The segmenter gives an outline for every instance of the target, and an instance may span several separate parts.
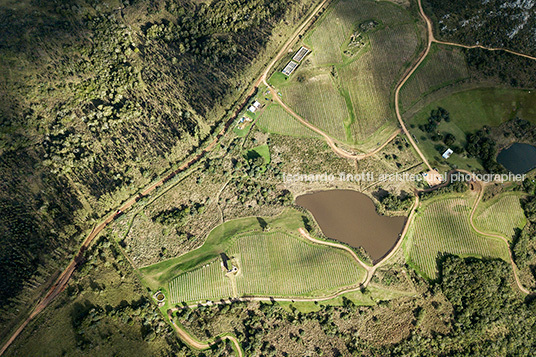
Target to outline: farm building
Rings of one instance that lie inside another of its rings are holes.
[[[309,49],[303,46],[296,52],[292,59],[293,60],[297,62],[301,62],[302,59],[309,53]]]
[[[297,67],[298,65],[299,64],[291,60],[285,67],[281,72],[287,76],[289,76]]]
[[[448,159],[451,155],[453,153],[453,149],[452,151],[449,147],[442,155],[442,156],[444,159]]]
[[[255,100],[252,105],[254,107],[257,109],[259,109],[261,106],[260,102],[259,102],[256,100]]]
[[[252,112],[253,113],[258,109],[252,105],[248,107],[248,111]]]

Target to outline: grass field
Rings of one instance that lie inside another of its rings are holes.
[[[247,151],[245,156],[247,157],[245,158],[253,158],[258,155],[264,159],[264,164],[266,164],[270,163],[271,159],[269,146],[265,144],[266,145],[261,145],[253,148]]]
[[[351,125],[351,132],[356,141],[360,141],[373,134],[382,125],[388,122],[395,122],[391,102],[391,93],[396,83],[396,79],[406,62],[409,61],[417,46],[417,39],[415,35],[413,24],[405,24],[375,32],[370,35],[372,50],[364,54],[360,59],[340,68],[341,85],[348,94],[356,118]]]
[[[300,137],[319,137],[319,135],[306,127],[297,120],[295,119],[280,106],[276,104],[270,104],[258,119],[257,125],[262,131],[276,134]]]
[[[404,249],[408,260],[423,276],[433,279],[437,278],[437,260],[444,254],[452,254],[464,257],[485,257],[500,258],[508,262],[508,247],[501,240],[478,235],[471,227],[469,223],[469,217],[472,201],[466,197],[452,197],[446,198],[436,198],[430,201],[423,203],[410,229]]]
[[[400,94],[401,108],[403,112],[417,102],[423,97],[445,86],[453,84],[469,77],[468,71],[464,56],[458,48],[443,46],[434,44],[425,60],[416,71],[408,80],[402,89]]]
[[[391,97],[396,82],[406,66],[417,51],[419,41],[413,18],[407,10],[392,3],[363,0],[356,1],[344,0],[338,2],[326,12],[312,31],[304,37],[303,43],[313,50],[292,76],[284,81],[276,72],[270,82],[279,89],[283,95],[282,99],[307,120],[327,133],[334,138],[352,145],[359,145],[380,140],[373,134],[384,131],[389,125],[391,133],[396,126]],[[348,44],[352,35],[358,33],[364,40],[364,45],[353,55],[344,54],[343,50]],[[376,21],[376,27],[364,32],[360,25],[371,20]]]
[[[345,251],[312,244],[298,237],[281,232],[265,233],[246,234],[234,238],[226,253],[238,264],[239,270],[236,281],[239,296],[255,295],[268,296],[301,296],[306,295],[321,296],[332,290],[342,287],[357,284],[362,280],[364,272]],[[171,303],[175,304],[182,301],[193,302],[206,299],[213,300],[232,297],[231,279],[226,277],[220,263],[222,261],[218,259],[206,266],[181,275],[171,281],[169,288],[171,295]]]
[[[433,165],[440,165],[441,160],[439,152],[433,147],[439,143],[421,139],[425,134],[417,127],[421,124],[425,124],[432,110],[441,107],[446,109],[450,114],[451,121],[447,123],[442,121],[438,127],[439,131],[452,133],[457,139],[456,145],[464,147],[466,134],[482,129],[483,125],[497,126],[517,116],[530,121],[536,124],[536,91],[505,89],[483,88],[469,90],[452,94],[428,104],[408,120],[409,130],[419,141],[418,145]],[[461,168],[471,169],[475,168],[480,169],[481,165],[474,159],[468,159],[454,154],[447,160],[451,164],[455,164]]]
[[[480,203],[474,217],[474,222],[477,227],[483,231],[493,233],[498,233],[511,240],[515,228],[521,228],[525,225],[526,221],[523,210],[521,207],[519,199],[521,195],[514,193],[510,193],[506,194],[502,194],[488,201]]]

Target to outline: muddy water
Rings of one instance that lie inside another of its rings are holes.
[[[363,246],[375,262],[385,256],[395,244],[403,228],[406,217],[393,217],[381,216],[376,212],[374,203],[367,195],[351,190],[328,190],[302,195],[296,198],[296,204],[309,210],[326,236],[348,244],[353,247]]]

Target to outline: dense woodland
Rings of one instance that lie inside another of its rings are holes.
[[[534,31],[536,24],[536,4],[532,1],[484,0],[449,1],[437,0],[425,0],[423,5],[427,14],[432,17],[435,28],[435,33],[437,37],[447,41],[452,41],[470,45],[479,44],[490,47],[505,48],[536,56],[536,35]]]
[[[104,215],[164,171],[175,165],[200,146],[220,127],[223,119],[268,58],[264,50],[275,32],[287,31],[289,27],[275,27],[284,21],[295,24],[310,7],[306,1],[270,1],[216,0],[210,4],[187,0],[135,1],[109,1],[77,0],[53,2],[35,0],[19,4],[11,2],[0,4],[0,177],[2,184],[0,199],[0,306],[6,311],[17,311],[11,299],[26,288],[38,287],[72,255],[84,233],[91,229],[94,220]],[[14,316],[3,312],[0,320],[2,324]],[[19,297],[19,302],[32,300]]]

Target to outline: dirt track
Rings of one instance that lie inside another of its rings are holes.
[[[474,214],[483,196],[484,188],[486,183],[475,181],[477,187],[479,192],[472,209],[469,219],[470,224],[473,229],[478,233],[485,236],[501,239],[507,247],[509,254],[510,262],[512,266],[514,277],[517,285],[520,291],[528,295],[536,295],[536,293],[530,291],[523,286],[519,279],[517,272],[518,269],[514,261],[510,247],[510,243],[507,238],[501,235],[497,234],[487,233],[483,231],[476,227],[473,220]]]
[[[228,340],[232,342],[235,346],[235,348],[238,353],[239,357],[243,357],[243,352],[237,338],[231,335],[225,335],[217,338],[211,342],[203,342],[199,341],[191,336],[186,330],[178,326],[173,320],[171,313],[172,310],[168,311],[168,316],[170,320],[172,325],[177,333],[183,341],[194,348],[198,350],[204,350],[209,348],[213,345],[223,340]]]
[[[433,29],[431,21],[424,11],[420,0],[418,2],[420,13],[427,25],[430,41],[440,44],[458,47],[469,49],[473,49],[478,48],[491,51],[502,51],[529,59],[536,60],[536,57],[525,54],[504,48],[499,48],[487,47],[480,45],[465,45],[457,43],[439,40],[434,36]]]

